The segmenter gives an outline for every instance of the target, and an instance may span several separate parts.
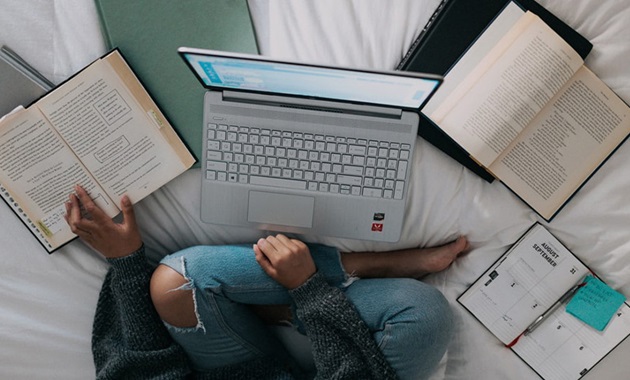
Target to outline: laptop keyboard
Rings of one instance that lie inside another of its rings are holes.
[[[206,179],[267,186],[379,198],[402,199],[410,155],[410,145],[391,142],[352,138],[342,136],[322,135],[243,126],[209,124],[207,131]]]

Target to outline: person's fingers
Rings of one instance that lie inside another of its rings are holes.
[[[291,252],[298,248],[298,247],[294,242],[293,240],[282,234],[277,234],[276,237],[277,241],[281,243],[281,244],[284,248],[288,248]]]
[[[256,258],[257,257],[263,254],[262,253],[258,245],[258,242],[260,242],[261,239],[258,239],[260,240],[256,243],[253,244],[253,250],[255,254]]]
[[[70,200],[69,200],[64,203],[64,204],[66,212],[65,211],[64,218],[66,222],[66,223],[70,224],[70,214],[72,210],[72,208]]]
[[[253,246],[257,261],[262,268],[266,273],[280,284],[289,289],[293,289],[304,283],[317,270],[310,255],[303,255],[308,249],[304,251],[299,249],[297,244],[283,235],[276,236],[270,236],[265,239],[261,239]]]
[[[271,252],[276,249],[265,239],[262,238],[258,240],[258,241],[254,246],[254,251],[262,257],[264,257],[268,262],[269,260],[269,256]]]
[[[266,273],[273,277],[275,273],[275,269],[269,259],[259,245],[265,245],[265,239],[259,239],[258,243],[253,245],[253,249],[255,254],[255,258],[258,263]]]
[[[305,243],[300,240],[287,237],[283,235],[278,235],[277,237],[279,241],[281,241],[283,245],[286,249],[285,253],[293,255],[301,255],[305,253],[310,253],[310,251]]]
[[[282,234],[277,234],[275,237],[276,240],[284,244],[286,244],[290,243],[290,239],[286,236]]]
[[[130,200],[127,195],[124,195],[121,200],[121,208],[123,216],[123,224],[129,228],[133,229],[137,228],[135,213],[133,206]]]
[[[278,234],[275,236],[269,236],[265,239],[269,244],[273,246],[273,249],[268,249],[266,252],[269,259],[271,263],[275,266],[279,264],[281,260],[289,259],[294,256],[294,254],[298,253],[298,248],[289,238],[282,234]]]
[[[301,250],[306,249],[308,249],[307,245],[303,242],[301,240],[295,239],[291,239],[291,242]]]
[[[69,202],[65,203],[67,213],[65,217],[67,222],[70,227],[72,232],[78,236],[83,237],[91,234],[91,230],[93,227],[90,222],[82,218],[80,205],[77,197],[73,193],[69,197]]]
[[[96,205],[90,196],[84,188],[76,184],[75,191],[77,196],[81,204],[85,210],[94,220],[98,222],[102,222],[110,219],[98,205]]]
[[[275,265],[279,256],[279,250],[283,245],[273,236],[268,236],[267,238],[259,240],[258,245],[262,252],[272,265]]]
[[[266,243],[264,246],[270,251],[273,250],[277,250],[281,245],[280,241],[274,236],[270,235],[264,239]]]
[[[81,213],[80,208],[79,201],[75,194],[70,194],[69,196],[69,200],[66,204],[67,215],[69,222],[75,222],[80,220],[81,218]]]
[[[262,261],[268,262],[268,260],[264,253],[261,250],[258,244],[259,243],[257,243],[253,245],[253,249],[255,254],[256,261],[263,266],[264,266],[262,262],[261,264]],[[259,242],[260,244],[260,239]]]

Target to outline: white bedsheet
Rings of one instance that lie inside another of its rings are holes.
[[[420,138],[413,168],[411,192],[402,240],[394,245],[307,236],[306,240],[323,242],[348,250],[380,250],[441,244],[465,233],[472,244],[472,250],[446,271],[426,279],[445,293],[457,314],[457,333],[434,379],[535,379],[533,372],[456,303],[455,298],[537,219],[536,215],[500,184],[482,181]],[[107,268],[105,261],[77,240],[49,257],[4,203],[0,203],[0,379],[87,379],[95,377],[90,349],[91,324],[100,285]],[[263,54],[289,59],[383,69],[394,68],[440,0],[249,0]],[[625,143],[565,208],[549,226],[553,233],[611,285],[630,295],[630,204],[627,190],[630,186],[630,148]],[[0,44],[7,44],[54,82],[61,81],[105,51],[94,6],[91,0],[0,0]],[[195,244],[217,244],[253,241],[266,232],[201,224],[197,214],[199,198],[199,172],[191,170],[137,205],[137,213],[151,257],[156,259],[169,252]],[[542,4],[589,39],[595,46],[585,63],[626,101],[630,103],[630,4],[624,0],[541,0]],[[627,341],[586,378],[623,379],[630,368],[627,358],[630,346]]]

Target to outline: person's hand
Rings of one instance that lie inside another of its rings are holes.
[[[266,273],[276,281],[288,289],[293,289],[298,287],[304,283],[316,272],[316,268],[308,248],[304,243],[298,240],[289,238],[281,234],[274,236],[270,236],[265,239],[260,239],[253,247],[257,261]]]
[[[76,195],[71,194],[67,203],[65,219],[72,231],[93,248],[107,258],[117,258],[127,256],[139,249],[142,245],[141,237],[136,222],[133,207],[128,197],[124,195],[121,200],[121,206],[123,217],[123,223],[116,223],[104,213],[102,209],[96,205],[85,190],[79,186],[75,186]],[[87,214],[87,218],[82,215],[81,205]]]

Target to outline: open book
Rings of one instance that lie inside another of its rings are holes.
[[[630,108],[607,86],[587,68],[579,54],[538,17],[530,12],[524,12],[512,2],[504,10],[447,75],[443,86],[422,111],[428,117],[477,161],[545,219],[550,220],[595,171],[630,134]]]
[[[578,379],[584,375],[630,334],[630,307],[624,302],[601,332],[567,313],[566,304],[573,291],[592,272],[541,224],[535,224],[513,246],[458,298],[459,302],[502,342],[509,347],[544,379]],[[535,329],[531,329],[533,325],[542,315],[546,316]],[[531,332],[523,334],[529,328]]]
[[[101,208],[112,218],[118,214],[121,195],[127,194],[133,203],[137,202],[192,166],[194,159],[127,64],[117,49],[100,58],[29,107],[6,117],[0,123],[0,194],[22,219],[49,252],[75,238],[64,220],[65,204],[76,183],[82,185]]]

